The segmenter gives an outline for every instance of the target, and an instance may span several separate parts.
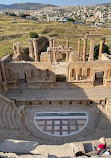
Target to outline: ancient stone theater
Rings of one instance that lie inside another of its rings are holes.
[[[69,39],[66,40],[66,46],[55,46],[55,39],[48,39],[45,37],[35,38],[29,40],[29,47],[24,54],[22,50],[19,41],[13,44],[14,53],[0,59],[0,137],[0,141],[4,141],[6,139],[17,139],[37,141],[42,144],[60,144],[68,142],[73,142],[98,139],[102,136],[110,137],[111,131],[111,82],[111,64],[110,55],[106,54],[103,50],[105,39],[102,35],[92,35],[88,34],[78,40],[78,52],[73,51],[75,46],[69,47]],[[100,39],[99,55],[98,60],[94,60],[94,46],[96,37]],[[88,38],[90,41],[90,51],[87,50],[87,44]],[[81,42],[85,43],[81,49]],[[44,48],[47,51],[43,51]]]

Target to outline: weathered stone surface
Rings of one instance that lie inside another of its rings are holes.
[[[50,155],[51,158],[51,155],[55,155],[57,157],[69,157],[67,156],[72,157],[74,155],[73,150],[73,145],[72,143],[61,145],[57,146],[59,145],[38,145],[38,143],[37,142],[27,141],[15,140],[11,140],[7,139],[5,142],[0,145],[0,151],[2,152],[6,152],[24,154],[29,154],[27,153],[35,154],[40,156],[41,155],[45,156]]]
[[[14,153],[6,153],[0,152],[0,158],[48,158],[48,155],[39,155],[27,154],[21,155],[23,154],[18,155]]]
[[[81,152],[85,153],[85,150],[82,142],[78,142],[78,143],[75,142],[74,144],[73,142],[74,152],[75,153],[79,152],[77,151],[83,151]]]
[[[66,157],[64,158],[68,157],[72,157],[74,155],[73,148],[73,144],[71,143],[67,143],[69,144],[59,145],[39,145],[37,148],[39,154],[43,155],[44,153],[50,155],[50,158],[52,154],[53,155],[57,157]]]
[[[37,147],[38,143],[37,142],[29,141],[15,140],[8,139],[3,143],[1,143],[0,147],[0,151],[3,152],[9,152],[20,153],[24,153],[24,154],[28,153],[32,153],[37,154]]]

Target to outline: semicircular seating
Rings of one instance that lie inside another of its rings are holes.
[[[1,128],[6,129],[13,129],[17,130],[23,128],[23,125],[21,121],[24,114],[24,107],[23,105],[18,107],[16,107],[15,103],[12,101],[11,101],[3,96],[0,95],[0,128],[3,129]]]

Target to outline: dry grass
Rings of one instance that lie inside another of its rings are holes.
[[[0,15],[0,36],[10,35],[17,34],[26,34],[26,36],[23,35],[22,37],[18,38],[11,38],[6,40],[0,41],[0,57],[1,57],[8,54],[13,52],[12,48],[13,42],[19,41],[22,47],[24,47],[28,46],[29,33],[31,32],[35,32],[39,34],[37,35],[40,35],[48,37],[54,37],[56,40],[56,46],[61,45],[65,45],[66,40],[69,36],[70,42],[70,46],[74,47],[74,50],[77,51],[77,43],[78,41],[77,36],[81,36],[87,34],[85,33],[94,34],[103,34],[106,38],[106,44],[111,47],[111,29],[99,28],[90,27],[85,25],[68,23],[47,22],[39,22],[21,19],[18,19],[11,17]],[[96,38],[95,43],[96,45],[99,41],[99,39],[97,39]],[[90,41],[88,39],[88,51],[89,49],[89,43]],[[82,45],[83,47],[83,43],[82,41]]]

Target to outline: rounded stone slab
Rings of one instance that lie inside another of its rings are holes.
[[[93,129],[95,124],[95,121],[97,117],[99,110],[97,110],[97,107],[92,107],[92,108],[88,106],[82,107],[80,106],[70,107],[66,105],[65,106],[57,107],[59,106],[54,107],[52,106],[46,108],[45,106],[43,107],[36,107],[34,106],[30,108],[31,107],[27,107],[25,110],[25,115],[23,123],[26,129],[33,135],[47,141],[48,143],[49,141],[52,145],[52,141],[53,142],[57,144],[65,143],[74,141],[78,141],[81,140],[82,137],[89,134]],[[86,112],[88,115],[88,121],[84,129],[77,133],[72,135],[65,136],[63,135],[62,137],[58,136],[49,135],[41,131],[35,126],[34,121],[34,117],[37,111],[38,112],[50,112],[48,111],[53,112],[71,112]],[[29,118],[31,119],[28,119]]]
[[[27,154],[28,153],[37,154],[37,150],[36,149],[38,145],[38,143],[36,142],[30,141],[16,140],[8,139],[3,143],[1,143],[0,148],[0,152],[7,152],[16,153],[20,153]]]

